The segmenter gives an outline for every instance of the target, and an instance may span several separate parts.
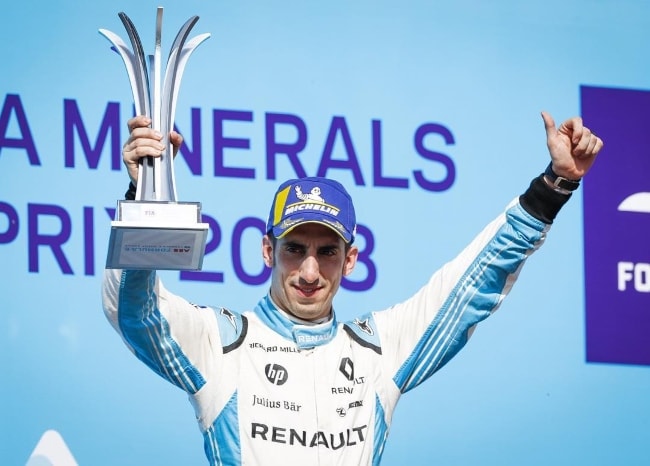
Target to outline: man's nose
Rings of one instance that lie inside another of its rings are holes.
[[[303,261],[301,265],[300,272],[300,279],[304,280],[307,283],[313,283],[318,281],[319,277],[319,266],[316,257],[310,255],[306,257]]]

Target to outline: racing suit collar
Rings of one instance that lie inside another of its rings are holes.
[[[335,315],[333,311],[330,319],[320,324],[301,324],[293,322],[288,316],[275,305],[269,294],[259,301],[254,311],[259,318],[270,328],[284,337],[293,341],[297,344],[298,349],[310,349],[327,343],[332,340],[336,333],[337,323]]]

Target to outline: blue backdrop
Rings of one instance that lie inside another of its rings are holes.
[[[164,6],[163,50],[167,50],[178,28],[193,14],[201,17],[193,32],[213,35],[189,59],[180,92],[175,122],[187,141],[175,165],[180,200],[203,202],[203,212],[215,221],[202,275],[162,274],[168,288],[194,302],[249,310],[267,289],[259,248],[260,231],[246,226],[265,219],[273,191],[279,182],[302,171],[336,178],[350,188],[366,233],[360,244],[368,254],[334,304],[343,319],[403,300],[420,287],[436,268],[454,255],[549,163],[540,111],[549,110],[558,121],[582,113],[581,91],[587,88],[650,89],[650,3],[627,0],[456,2],[359,0],[355,2],[245,1],[234,2],[185,0]],[[117,13],[124,10],[134,22],[149,53],[153,52],[156,1],[64,2],[4,2],[0,33],[3,62],[0,77],[0,253],[1,272],[0,349],[4,359],[0,389],[0,464],[35,465],[205,465],[200,433],[185,395],[153,374],[130,354],[102,315],[100,283],[110,225],[109,213],[129,184],[119,157],[133,105],[124,65],[97,30],[104,27],[127,39]],[[584,267],[583,194],[580,190],[559,216],[542,251],[528,262],[515,289],[496,315],[480,326],[463,352],[431,380],[402,399],[395,416],[382,464],[509,465],[649,465],[650,373],[646,365],[587,362]],[[649,158],[645,132],[625,135],[636,144],[638,157]],[[649,263],[646,230],[640,242],[633,262]],[[597,107],[597,131],[608,132],[607,108]],[[600,158],[627,160],[626,153],[605,148]],[[641,285],[638,302],[649,312],[648,294]],[[649,355],[648,339],[637,342],[639,355]],[[608,191],[607,176],[590,190]],[[617,320],[617,307],[611,304],[611,319]],[[640,284],[649,282],[640,266]],[[51,461],[37,464],[39,452]]]

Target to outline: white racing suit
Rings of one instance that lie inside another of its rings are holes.
[[[552,220],[567,198],[542,186],[538,177],[526,192],[483,230],[456,258],[442,267],[414,296],[385,310],[364,314],[349,322],[338,322],[335,316],[326,323],[310,326],[295,324],[278,311],[269,296],[263,297],[252,311],[240,313],[229,309],[196,306],[166,290],[152,271],[106,270],[103,297],[105,314],[135,355],[158,374],[187,392],[203,435],[205,452],[211,465],[379,465],[394,409],[401,395],[420,384],[448,362],[466,343],[475,325],[495,311],[511,288],[526,258],[541,245]]]

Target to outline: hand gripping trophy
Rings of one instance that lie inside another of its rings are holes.
[[[152,127],[165,136],[163,142],[168,147],[159,158],[148,157],[140,163],[135,201],[118,201],[115,220],[111,224],[111,229],[106,268],[178,270],[199,270],[202,266],[208,228],[208,224],[201,222],[201,205],[197,202],[177,202],[173,164],[173,150],[168,136],[173,127],[176,103],[182,75],[190,55],[210,34],[201,34],[187,41],[189,33],[198,20],[198,16],[191,17],[180,29],[171,47],[163,79],[161,68],[162,7],[157,10],[154,53],[146,60],[141,40],[130,18],[123,11],[118,15],[127,31],[132,47],[132,51],[122,39],[111,31],[100,29],[100,33],[107,38],[124,61],[132,90],[136,114],[151,117]]]

